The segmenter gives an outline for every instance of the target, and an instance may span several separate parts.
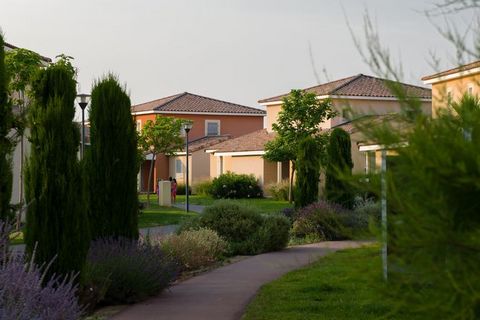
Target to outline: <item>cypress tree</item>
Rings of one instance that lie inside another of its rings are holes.
[[[350,135],[344,130],[336,127],[331,133],[327,149],[328,157],[328,161],[326,173],[326,187],[325,185],[326,198],[331,202],[340,204],[347,208],[352,208],[354,197],[351,186],[349,184],[349,178],[351,177],[353,165],[351,154],[351,144]]]
[[[13,116],[11,106],[9,102],[7,91],[7,77],[5,67],[5,57],[3,36],[0,33],[0,219],[3,220],[11,219],[12,211],[10,205],[12,186],[12,179],[11,156],[13,148],[13,144],[11,140],[8,136],[13,126]]]
[[[320,166],[321,154],[318,142],[313,137],[308,137],[299,143],[299,150],[297,156],[297,174],[295,190],[295,207],[299,208],[304,207],[318,200],[318,187],[320,171]]]
[[[33,84],[33,103],[29,111],[28,118],[30,125],[31,154],[27,161],[25,172],[25,182],[26,200],[28,205],[25,237],[27,254],[33,255],[37,263],[48,263],[54,259],[49,271],[50,274],[66,274],[70,272],[82,270],[89,244],[88,225],[82,169],[77,156],[79,147],[80,135],[79,128],[73,121],[75,112],[74,103],[76,92],[75,72],[69,62],[63,59],[39,73]]]
[[[130,111],[131,105],[130,99],[124,87],[119,85],[117,77],[108,75],[96,83],[92,91],[90,115],[90,137],[91,145],[87,155],[88,159],[87,168],[89,180],[89,217],[93,238],[104,237],[117,237],[138,238],[138,214],[137,173],[138,169],[136,128]]]

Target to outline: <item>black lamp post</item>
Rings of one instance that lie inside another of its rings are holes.
[[[85,108],[87,107],[89,98],[90,98],[90,95],[86,94],[80,94],[77,96],[80,100],[79,103],[78,103],[82,110],[82,133],[81,138],[82,136],[81,147],[81,158],[82,160],[84,156],[85,142],[85,115],[84,117]]]
[[[193,124],[190,122],[188,122],[184,124],[184,129],[186,133],[186,186],[185,190],[186,194],[186,204],[185,209],[186,207],[186,212],[189,212],[189,140],[188,138],[189,132],[192,128]]]

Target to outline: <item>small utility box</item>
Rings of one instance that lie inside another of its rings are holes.
[[[171,183],[169,180],[163,181],[165,180],[160,180],[158,183],[158,201],[160,206],[171,206]]]

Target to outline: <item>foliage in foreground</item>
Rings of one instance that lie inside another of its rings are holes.
[[[477,98],[466,96],[458,103],[453,103],[451,110],[441,110],[435,120],[421,114],[413,119],[406,119],[403,127],[409,126],[410,130],[400,132],[388,125],[374,130],[364,130],[379,142],[388,145],[398,145],[403,142],[403,147],[397,149],[398,155],[389,159],[388,165],[390,169],[388,176],[389,230],[390,263],[392,271],[390,277],[392,285],[386,295],[393,297],[397,302],[399,308],[408,308],[427,319],[478,319],[480,315],[478,292],[480,292],[480,276],[478,272],[480,244],[480,164],[480,104]]]
[[[73,320],[80,319],[82,311],[77,301],[76,295],[77,287],[72,276],[62,278],[57,276],[50,278],[46,275],[47,265],[42,268],[35,264],[32,260],[26,262],[22,255],[9,253],[8,242],[9,234],[11,229],[4,223],[0,221],[0,319],[8,319],[29,320],[33,319],[44,320]]]
[[[29,121],[32,125],[30,134],[31,152],[25,171],[25,181],[26,201],[28,205],[25,239],[27,253],[32,255],[35,247],[35,259],[39,264],[48,263],[55,258],[49,270],[50,274],[65,274],[82,271],[90,239],[86,212],[84,184],[82,170],[77,156],[80,139],[79,127],[73,122],[75,111],[74,102],[76,95],[75,71],[68,60],[62,59],[40,72],[33,85],[34,101],[29,114]]]
[[[219,260],[223,255],[227,248],[227,244],[215,231],[205,228],[201,228],[197,230],[187,230],[177,235],[175,234],[168,237],[165,240],[161,241],[161,245],[167,254],[179,262],[180,262],[182,270],[193,270],[208,266]]]
[[[138,302],[159,293],[168,286],[174,280],[177,273],[177,266],[165,253],[159,246],[147,242],[121,238],[116,239],[108,238],[94,241],[90,248],[87,259],[87,266],[84,279],[86,284],[99,284],[106,287],[97,289],[105,293],[103,297],[95,297],[97,303],[102,302],[108,304],[121,304]]]
[[[138,237],[137,155],[136,131],[130,111],[131,103],[126,91],[114,76],[110,75],[96,82],[93,88],[90,111],[90,133],[91,145],[86,155],[87,162],[86,176],[88,177],[89,213],[90,228],[93,240],[100,237],[126,237],[134,239]]]
[[[374,320],[378,319],[415,320],[426,319],[406,309],[401,310],[392,318],[392,312],[395,308],[395,302],[387,299],[381,295],[381,290],[386,288],[381,276],[380,249],[376,247],[339,251],[323,258],[306,268],[294,271],[262,287],[259,293],[248,307],[244,316],[245,320],[268,320],[272,319],[281,320],[293,319],[316,320],[352,320]]]
[[[252,198],[259,198],[263,197],[263,193],[261,188],[257,180],[253,175],[239,174],[228,172],[217,177],[212,181],[212,185],[210,191],[213,197],[219,199],[229,199]]]
[[[188,220],[184,223],[179,231],[197,229],[202,227],[211,229],[215,231],[229,243],[228,255],[245,254],[250,255],[284,248],[288,242],[290,223],[285,217],[263,216],[254,209],[236,202],[226,200],[224,201],[218,201],[211,206],[205,209],[204,213],[195,219]]]

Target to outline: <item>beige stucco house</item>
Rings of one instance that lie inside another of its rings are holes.
[[[342,127],[351,133],[352,143],[352,156],[354,164],[354,172],[360,173],[370,170],[378,163],[374,152],[361,152],[358,147],[362,142],[361,134],[355,130],[354,122],[361,118],[367,121],[386,121],[387,115],[401,112],[402,108],[401,103],[391,91],[385,79],[360,74],[312,87],[303,90],[316,94],[318,99],[332,99],[333,108],[338,112],[337,116],[320,124],[321,129],[326,131],[336,127]],[[260,104],[266,107],[266,128],[241,137],[236,138],[211,147],[207,152],[212,156],[210,163],[213,176],[229,171],[240,173],[251,173],[255,175],[262,185],[287,179],[290,175],[290,167],[288,163],[273,163],[263,159],[265,143],[274,139],[272,124],[276,122],[279,113],[282,108],[282,101],[289,93],[260,100]],[[427,114],[431,114],[431,90],[426,88],[402,83],[398,83],[408,96],[416,98],[421,102],[422,111]],[[354,119],[349,118],[350,113],[354,115]]]
[[[424,77],[422,79],[424,83],[432,86],[432,114],[435,117],[439,109],[447,107],[449,99],[457,102],[465,93],[478,96],[480,92],[480,61],[476,61],[471,63]]]
[[[210,157],[204,150],[227,139],[238,137],[263,128],[265,111],[255,108],[186,92],[181,93],[132,106],[131,111],[136,122],[137,130],[141,130],[147,121],[153,121],[157,116],[172,117],[188,120],[194,125],[189,134],[189,181],[193,184],[210,179]],[[161,154],[157,155],[150,183],[151,191],[157,190],[154,181],[167,179],[171,177],[176,179],[178,183],[185,183],[186,171],[186,152],[183,150],[170,157]],[[138,178],[139,191],[144,192],[148,191],[148,183],[149,173],[152,162],[152,156],[148,154],[141,166]]]

